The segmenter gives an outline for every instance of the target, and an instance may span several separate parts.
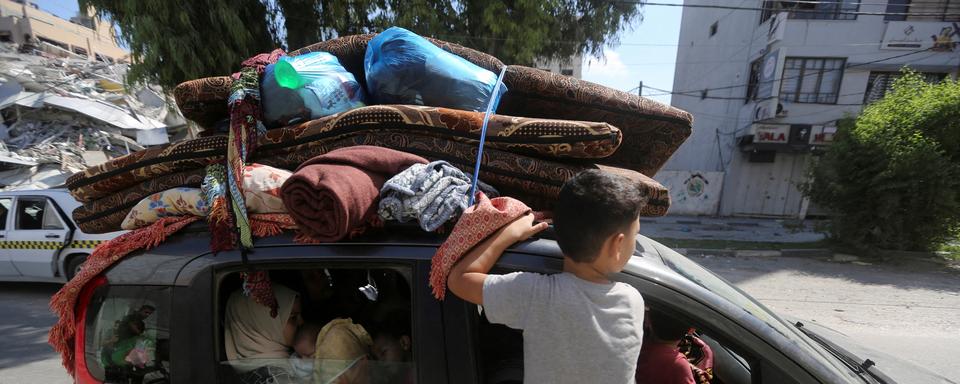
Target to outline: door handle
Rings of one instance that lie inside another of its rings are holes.
[[[60,238],[60,235],[56,234],[48,234],[44,237],[49,238]]]

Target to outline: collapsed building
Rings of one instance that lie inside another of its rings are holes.
[[[124,82],[128,66],[123,62],[93,61],[47,42],[34,41],[26,44],[0,44],[0,188],[9,189],[47,188],[62,185],[67,176],[85,168],[134,151],[180,139],[190,137],[187,122],[159,86],[146,85],[130,86]]]

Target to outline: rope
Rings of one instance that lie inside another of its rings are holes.
[[[468,206],[473,206],[475,202],[475,198],[477,190],[478,180],[481,162],[489,119],[499,101],[499,94],[501,86],[507,67],[503,66],[498,77],[483,117],[480,141],[476,159],[475,169],[473,173]]]

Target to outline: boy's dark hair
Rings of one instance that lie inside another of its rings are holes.
[[[632,222],[638,218],[639,212],[646,200],[642,195],[638,184],[624,177],[598,170],[588,170],[579,173],[564,184],[559,194],[558,200],[554,208],[554,225],[558,244],[565,255],[576,262],[592,262],[596,257],[604,241],[610,236],[629,227]]]
[[[673,317],[662,312],[651,310],[646,313],[649,317],[651,332],[656,339],[667,341],[680,340],[689,330],[689,325]]]

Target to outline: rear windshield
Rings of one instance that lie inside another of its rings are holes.
[[[84,356],[87,369],[94,378],[107,382],[161,383],[169,381],[169,347],[170,287],[140,286],[110,286],[106,285],[97,289],[89,304],[85,321],[85,339]]]

